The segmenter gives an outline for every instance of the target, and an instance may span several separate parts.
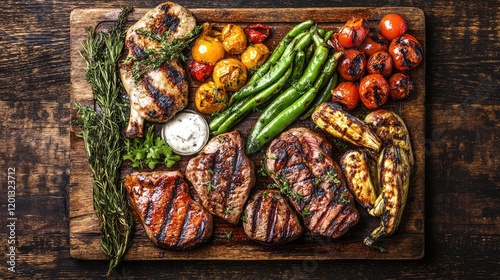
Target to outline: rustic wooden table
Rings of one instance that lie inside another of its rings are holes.
[[[499,279],[499,249],[500,217],[498,209],[499,171],[499,91],[500,5],[494,1],[395,1],[308,1],[290,0],[282,3],[266,0],[226,1],[203,1],[177,1],[188,8],[220,8],[370,6],[414,6],[423,10],[426,18],[426,53],[425,230],[425,255],[423,259],[410,261],[324,260],[265,261],[128,261],[115,275],[119,277],[139,279],[166,278],[237,279],[276,278],[310,279],[349,278],[378,279],[392,278]],[[2,1],[0,72],[0,109],[2,113],[0,135],[1,194],[0,207],[2,254],[0,278],[39,279],[102,278],[106,271],[107,263],[103,261],[84,261],[72,259],[69,252],[70,112],[70,51],[69,14],[76,8],[117,8],[127,4],[147,8],[157,6],[158,1],[57,1]],[[7,192],[11,181],[16,182],[15,194]],[[9,216],[9,204],[15,200],[14,215]],[[8,271],[13,255],[15,259],[15,272]]]

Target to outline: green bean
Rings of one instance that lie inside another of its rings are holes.
[[[279,60],[286,48],[294,38],[308,29],[313,25],[313,20],[309,20],[298,24],[291,29],[278,44],[271,54],[266,62],[257,69],[247,83],[248,85],[252,84],[257,80],[261,78],[270,68],[273,65]]]
[[[333,73],[335,74],[332,76],[316,98],[313,103],[305,114],[300,117],[300,120],[304,120],[310,117],[312,114],[315,108],[320,104],[327,101],[331,96],[331,92],[335,87],[337,84],[337,80],[338,78],[337,73]]]
[[[246,85],[242,88],[233,94],[230,100],[230,104],[235,101],[260,91],[261,90],[275,82],[279,78],[282,76],[289,67],[293,61],[293,55],[290,55],[294,52],[294,48],[297,42],[296,41],[297,37],[287,47],[284,52],[283,59],[278,60],[276,64],[272,66],[266,74],[252,84],[250,85]],[[311,36],[310,34],[306,34],[306,36]]]
[[[336,64],[338,59],[334,56],[331,56],[321,74],[315,82],[313,87],[311,88],[291,105],[288,107],[272,120],[268,123],[251,143],[249,148],[247,148],[247,153],[254,153],[269,141],[280,133],[300,116],[314,100],[316,94],[324,83],[334,74]]]
[[[337,83],[337,74],[335,71],[338,62],[343,53],[341,52],[337,52],[332,55],[334,60],[334,63],[329,64],[324,68],[329,67],[334,67],[333,72],[334,72],[333,76],[321,86],[322,90],[315,100],[311,106],[311,107],[300,119],[302,120],[307,119],[318,105],[328,100],[331,96],[331,91],[336,87]],[[324,71],[328,71],[326,72],[332,71],[331,69],[324,69]]]
[[[283,76],[279,78],[277,82],[263,90],[248,100],[239,108],[232,113],[217,130],[214,134],[217,135],[224,133],[228,131],[236,124],[248,113],[255,108],[261,104],[265,102],[275,94],[280,91],[285,84],[292,72],[293,67],[289,67]]]
[[[226,120],[231,114],[240,108],[244,105],[246,101],[247,101],[251,98],[249,95],[249,97],[239,100],[236,102],[232,104],[223,111],[218,114],[210,121],[209,125],[210,131],[216,131]]]
[[[297,81],[301,76],[303,72],[305,64],[305,53],[303,50],[299,50],[295,56],[293,64],[293,70],[290,76],[285,85],[286,89],[287,88]]]
[[[326,32],[323,36],[324,43],[325,43],[330,39],[334,32],[331,30],[330,30]]]
[[[253,127],[251,132],[248,138],[246,148],[248,153],[256,152],[261,146],[253,142],[257,136],[264,127],[281,112],[289,106],[301,96],[304,90],[312,85],[320,73],[322,67],[328,56],[328,48],[322,45],[316,49],[312,60],[308,65],[299,81],[285,90],[266,107]]]

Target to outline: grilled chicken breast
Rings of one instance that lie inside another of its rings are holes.
[[[129,61],[120,65],[120,76],[123,84],[129,96],[130,104],[130,114],[129,123],[125,132],[126,136],[132,138],[142,136],[142,127],[145,120],[155,122],[165,122],[179,111],[186,107],[188,100],[188,84],[185,71],[179,60],[174,60],[144,74],[137,83],[134,79],[132,69],[134,64]],[[165,2],[147,13],[137,22],[128,29],[125,41],[125,45],[128,50],[128,57],[138,57],[143,58],[147,56],[146,49],[160,48],[160,43],[138,33],[138,30],[142,30],[152,32],[161,36],[167,31],[171,31],[168,41],[175,37],[186,35],[196,27],[196,21],[192,14],[185,8],[173,2]]]
[[[198,155],[190,160],[186,168],[186,177],[192,184],[201,203],[209,212],[222,218],[233,224],[237,224],[243,210],[244,205],[255,182],[254,168],[253,164],[244,153],[244,144],[239,132],[233,131],[216,136],[208,143]]]
[[[194,247],[208,240],[213,231],[213,217],[200,204],[192,199],[189,192],[189,188],[181,173],[177,171],[168,171],[166,172],[152,172],[134,173],[127,176],[124,184],[127,190],[129,196],[129,200],[134,210],[140,218],[148,237],[157,245],[162,247],[180,249],[186,249]]]
[[[301,214],[305,225],[313,235],[320,235],[335,238],[342,235],[359,220],[359,213],[355,207],[353,198],[346,186],[345,180],[338,164],[330,157],[332,146],[317,134],[306,128],[293,128],[281,134],[279,138],[273,140],[267,151],[266,167],[270,172],[271,176],[282,189],[286,190],[296,211]]]
[[[252,239],[267,245],[274,245],[286,243],[297,239],[302,233],[302,227],[295,211],[289,205],[286,199],[281,194],[279,190],[263,190],[255,194],[245,208],[243,219],[243,227],[246,234]]]

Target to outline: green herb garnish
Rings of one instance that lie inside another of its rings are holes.
[[[83,50],[80,54],[87,66],[86,79],[91,86],[94,100],[98,109],[78,103],[74,104],[80,120],[76,121],[81,130],[77,135],[83,138],[90,167],[92,171],[93,193],[93,204],[95,212],[100,222],[101,236],[101,249],[109,258],[108,276],[119,265],[131,242],[134,219],[128,208],[123,186],[120,182],[120,169],[122,162],[122,153],[124,149],[124,144],[120,134],[120,129],[127,121],[124,112],[127,103],[121,98],[123,91],[116,68],[123,49],[126,33],[122,30],[128,14],[133,11],[133,7],[125,7],[120,13],[116,25],[107,31],[96,32],[93,28],[89,28],[88,36],[82,44]]]
[[[180,160],[180,156],[173,153],[172,150],[165,140],[160,137],[154,135],[153,126],[150,126],[147,131],[145,136],[143,138],[125,139],[125,144],[127,153],[123,156],[123,159],[132,161],[131,167],[136,168],[142,168],[145,163],[150,169],[154,169],[159,162],[163,163],[169,168],[173,166],[176,162]]]
[[[208,188],[208,192],[209,192],[216,189],[216,186],[211,183],[211,181],[208,181],[204,182],[204,185]]]
[[[232,235],[232,231],[228,231],[230,232],[226,232],[225,235],[225,236],[228,240],[231,239]]]
[[[186,57],[183,53],[184,49],[188,48],[192,41],[196,39],[202,30],[202,26],[196,26],[194,30],[185,36],[181,36],[170,39],[171,35],[171,31],[169,30],[162,35],[143,29],[137,29],[136,33],[145,37],[152,41],[158,42],[161,45],[157,48],[143,49],[145,56],[130,56],[125,59],[124,63],[133,62],[132,69],[135,82],[137,83],[143,74],[156,69],[162,65],[176,59],[186,61]]]

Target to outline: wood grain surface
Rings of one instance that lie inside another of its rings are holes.
[[[365,279],[500,279],[498,259],[500,223],[498,199],[499,195],[499,118],[500,100],[499,89],[500,9],[496,1],[416,1],[412,0],[338,1],[290,0],[280,2],[268,0],[200,1],[177,1],[188,8],[293,8],[409,6],[421,8],[425,15],[426,34],[425,165],[425,255],[423,259],[412,261],[390,260],[381,261],[359,260],[210,261],[200,260],[158,261],[126,261],[114,276],[129,279],[329,279],[333,278],[346,279],[358,278]],[[103,279],[107,268],[107,261],[82,261],[71,258],[69,229],[70,213],[70,77],[70,14],[74,9],[103,8],[118,9],[124,5],[146,8],[157,6],[158,1],[9,1],[2,1],[0,69],[0,113],[0,163],[2,169],[0,210],[2,250],[0,279]],[[7,241],[10,233],[7,229],[7,168],[16,168],[16,272],[7,271]]]
[[[132,245],[125,257],[126,260],[155,260],[159,259],[176,260],[182,259],[219,260],[290,260],[351,259],[415,259],[422,258],[424,254],[424,212],[425,154],[424,150],[425,136],[425,62],[409,73],[417,86],[411,98],[404,102],[389,102],[383,107],[396,111],[405,121],[410,132],[416,160],[415,168],[411,176],[409,196],[402,223],[395,237],[380,239],[380,245],[387,249],[388,253],[380,253],[362,245],[362,239],[378,226],[378,220],[369,216],[363,208],[357,205],[361,215],[361,221],[341,238],[334,240],[311,236],[307,233],[300,239],[287,245],[270,247],[251,241],[243,231],[241,222],[235,226],[215,217],[214,234],[208,243],[192,250],[180,251],[165,250],[157,247],[149,240],[139,220],[136,220],[136,229]],[[209,22],[214,24],[214,28],[220,30],[225,24],[230,23],[246,26],[250,22],[258,22],[268,24],[274,33],[266,42],[271,50],[293,26],[308,19],[315,21],[321,27],[329,29],[340,26],[353,16],[367,18],[373,26],[384,15],[390,12],[396,12],[402,15],[412,24],[409,33],[415,36],[425,47],[425,18],[421,10],[416,8],[338,8],[304,9],[297,11],[290,9],[264,9],[191,9],[199,24]],[[82,139],[75,136],[80,130],[74,124],[71,135],[70,202],[70,256],[80,259],[105,259],[105,255],[100,251],[100,237],[99,224],[93,210],[91,173],[88,164]],[[120,10],[106,9],[74,10],[71,15],[71,103],[93,104],[90,86],[85,79],[86,66],[79,54],[82,42],[87,36],[87,27],[104,28],[115,20]],[[246,118],[242,123],[235,127],[246,138],[259,114],[255,112]],[[194,93],[200,83],[190,81],[190,100],[188,108],[194,108]],[[172,170],[179,170],[183,173],[190,157],[183,158]],[[266,182],[257,175],[257,183],[251,196],[258,190],[266,188]],[[148,10],[140,9],[130,16],[131,22],[138,20]],[[251,157],[257,170],[261,167],[262,157],[260,153]],[[313,121],[308,120],[301,122],[296,122],[291,126],[303,126],[314,129]],[[136,171],[124,162],[122,170],[122,177]],[[73,109],[71,118],[77,120],[76,114]],[[231,232],[231,239],[226,238],[227,232]],[[206,115],[207,121],[211,117]]]

